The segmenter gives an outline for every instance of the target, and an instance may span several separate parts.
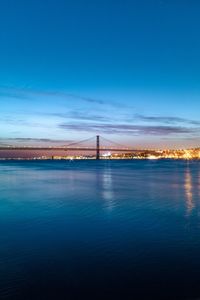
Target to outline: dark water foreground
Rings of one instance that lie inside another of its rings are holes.
[[[170,161],[58,161],[35,161],[8,162],[0,162],[0,299],[134,299],[200,299],[200,162]]]

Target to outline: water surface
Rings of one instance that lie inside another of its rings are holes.
[[[100,161],[0,161],[0,299],[143,299],[200,299],[200,163],[196,161],[134,160],[122,161]]]

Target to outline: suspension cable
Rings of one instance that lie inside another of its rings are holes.
[[[76,142],[71,143],[65,146],[67,147],[78,144],[85,142],[86,142],[93,139],[94,137],[95,136],[91,137],[87,139],[86,139]]]
[[[101,136],[100,137],[100,138],[110,143],[114,144],[123,148],[129,148],[127,147],[126,147],[123,145],[119,143],[115,142],[112,141]]]

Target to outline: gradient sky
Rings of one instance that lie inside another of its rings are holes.
[[[17,144],[60,143],[82,139],[98,134],[118,142],[133,146],[174,147],[200,146],[200,121],[199,117],[200,105],[200,1],[194,0],[93,0],[2,0],[0,4],[0,144]]]

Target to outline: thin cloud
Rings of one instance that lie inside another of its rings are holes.
[[[103,100],[93,98],[87,97],[82,96],[74,94],[66,93],[67,96],[70,97],[77,99],[79,99],[90,103],[105,104],[105,101]]]
[[[104,121],[104,122],[109,120],[109,118],[107,118],[102,115],[92,114],[88,112],[83,112],[76,110],[72,111],[71,111],[64,113],[39,113],[39,114],[47,116],[57,117],[65,119],[83,120],[86,121],[97,121],[101,122]]]
[[[119,124],[115,125],[109,124],[97,124],[95,123],[91,124],[81,123],[71,124],[63,123],[59,125],[59,128],[67,130],[71,130],[81,132],[95,132],[109,134],[118,134],[139,135],[152,135],[163,136],[177,134],[191,134],[195,132],[200,129],[195,128],[191,128],[176,126],[155,126],[135,125]]]
[[[155,122],[169,124],[183,123],[187,124],[196,125],[200,125],[200,121],[192,120],[184,118],[177,117],[171,116],[149,116],[138,114],[136,114],[135,117],[136,119],[147,122]]]
[[[2,146],[6,146],[10,144],[12,145],[13,143],[16,144],[36,144],[34,143],[41,144],[67,144],[72,142],[72,140],[60,140],[56,139],[38,138],[21,138],[17,137],[19,138],[0,138],[0,145]]]
[[[7,116],[3,118],[1,118],[0,122],[5,124],[8,125],[12,125],[17,126],[19,125],[25,127],[42,128],[42,127],[49,128],[49,126],[43,126],[45,125],[37,122],[34,122],[30,120],[25,119],[27,118],[22,119],[24,118],[17,119],[19,118],[14,118]]]
[[[9,87],[5,87],[1,86],[0,89],[0,97],[4,97],[22,99],[27,99],[27,100],[37,96],[48,97],[57,97],[65,99],[65,98],[69,98],[81,100],[85,102],[92,103],[94,103],[102,105],[108,104],[109,103],[103,100],[90,97],[83,96],[71,93],[56,91],[50,91],[36,90],[29,88],[21,88]]]

